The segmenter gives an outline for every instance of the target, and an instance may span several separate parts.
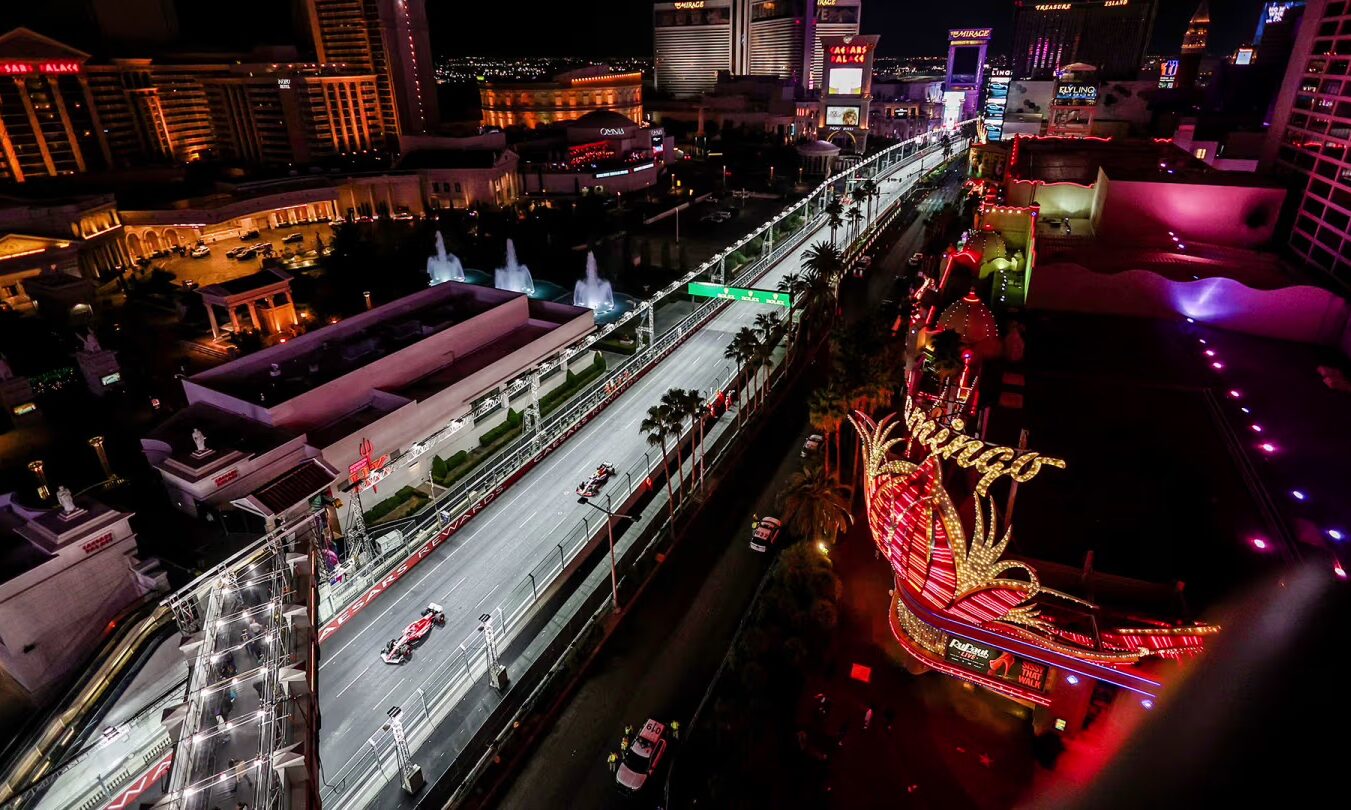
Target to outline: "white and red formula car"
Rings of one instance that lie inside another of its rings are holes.
[[[407,626],[399,638],[390,640],[379,657],[387,664],[401,664],[407,661],[411,656],[413,648],[420,645],[429,634],[433,625],[444,626],[446,622],[445,611],[438,605],[431,602],[418,619]]]
[[[607,481],[617,473],[613,465],[606,463],[599,465],[592,476],[578,485],[576,492],[580,497],[595,497]]]

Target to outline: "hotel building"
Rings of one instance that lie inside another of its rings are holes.
[[[676,97],[692,97],[713,89],[720,71],[746,73],[746,69],[739,69],[734,57],[740,55],[744,45],[744,38],[739,43],[734,35],[734,18],[738,9],[744,17],[744,0],[678,0],[674,2],[659,2],[654,4],[654,43],[655,85],[658,90]]]
[[[438,119],[437,92],[424,0],[306,0],[312,38],[318,61],[361,74],[375,75],[383,121],[382,131],[389,135],[423,133],[434,127]]]
[[[564,73],[543,82],[494,81],[481,84],[479,89],[483,125],[504,128],[519,126],[532,128],[576,119],[591,112],[608,110],[616,112],[634,121],[643,121],[642,73],[615,73],[605,66],[593,66]]]
[[[1351,148],[1351,83],[1346,78],[1351,69],[1351,5],[1345,0],[1309,0],[1290,63],[1276,103],[1262,164],[1288,172],[1295,180],[1296,209],[1289,244],[1298,258],[1344,285],[1351,284]]]
[[[1098,67],[1101,78],[1109,80],[1134,80],[1139,74],[1155,20],[1158,0],[1071,0],[1067,2],[1036,2],[1032,0],[1015,0],[1013,66],[1014,80],[1049,80],[1060,67],[1073,63],[1086,63]]]

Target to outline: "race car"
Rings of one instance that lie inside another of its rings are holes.
[[[385,663],[398,665],[407,661],[411,656],[413,648],[420,645],[430,632],[433,625],[444,626],[446,622],[446,616],[442,607],[434,603],[429,603],[428,607],[423,610],[419,618],[407,626],[399,638],[390,640],[382,652],[380,657]]]
[[[616,473],[615,466],[606,463],[598,466],[594,474],[579,484],[575,492],[581,497],[595,497],[604,485]]]

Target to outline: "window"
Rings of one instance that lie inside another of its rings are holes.
[[[1197,159],[1202,160],[1206,160],[1208,153],[1208,149],[1205,147],[1197,147],[1194,151],[1194,155]]]
[[[454,191],[459,194],[462,190],[460,182],[454,182]]]

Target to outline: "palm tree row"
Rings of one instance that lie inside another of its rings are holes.
[[[640,431],[644,434],[648,444],[661,450],[668,494],[668,510],[673,517],[676,504],[675,491],[672,487],[672,479],[667,441],[672,439],[677,456],[676,479],[681,502],[686,496],[686,482],[683,470],[683,446],[681,439],[687,419],[695,430],[695,442],[691,449],[692,457],[692,469],[698,472],[699,483],[702,484],[702,468],[700,463],[703,440],[703,415],[705,411],[705,398],[696,390],[673,388],[664,393],[659,403],[649,408],[647,415],[640,424]],[[695,485],[691,482],[691,492]]]
[[[724,357],[736,363],[736,394],[738,401],[738,425],[743,423],[745,409],[754,407],[763,394],[769,370],[772,366],[772,351],[783,335],[784,323],[777,317],[769,313],[761,313],[755,320],[754,326],[742,327],[735,335],[724,351]],[[756,383],[747,398],[743,408],[743,400],[751,383]]]
[[[791,294],[790,316],[797,314],[801,323],[811,329],[827,327],[834,317],[837,306],[838,287],[844,272],[844,261],[842,251],[832,244],[822,241],[808,247],[803,256],[801,271],[787,274],[778,283],[777,290]]]

